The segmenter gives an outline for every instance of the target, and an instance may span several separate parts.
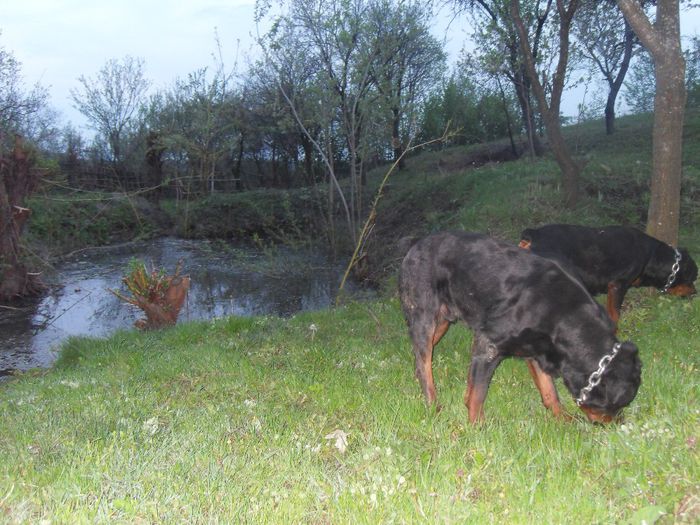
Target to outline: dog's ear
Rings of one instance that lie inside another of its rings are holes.
[[[641,376],[642,364],[638,350],[635,344],[629,341],[623,342],[618,356],[616,359],[619,359],[620,363],[625,363],[622,368],[626,371],[627,379],[636,382],[640,381]]]
[[[620,352],[626,353],[634,356],[639,354],[638,349],[634,343],[630,341],[626,341],[621,344]]]
[[[533,238],[533,236],[534,230],[529,228],[526,229],[525,229],[521,232],[520,239],[523,241],[531,242]]]

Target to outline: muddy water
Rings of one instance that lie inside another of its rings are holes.
[[[41,300],[16,309],[0,308],[0,374],[37,367],[48,367],[55,361],[59,344],[70,336],[106,336],[119,329],[129,329],[140,315],[138,310],[120,301],[108,289],[122,290],[121,280],[131,259],[136,258],[172,272],[178,260],[182,259],[184,272],[191,276],[191,287],[187,301],[180,315],[180,320],[207,319],[228,315],[250,316],[268,314],[288,316],[300,311],[320,309],[332,304],[344,269],[322,255],[308,251],[281,249],[263,251],[237,247],[220,242],[194,241],[163,237],[157,240],[83,252],[60,265],[52,278],[57,285]]]

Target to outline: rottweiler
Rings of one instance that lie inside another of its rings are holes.
[[[600,304],[596,302],[576,278],[555,261],[478,233],[456,232],[440,232],[421,239],[410,248],[401,265],[399,280],[400,298],[412,341],[415,360],[415,372],[429,406],[437,402],[432,370],[433,350],[453,322],[464,321],[474,332],[470,363],[464,400],[471,423],[483,419],[483,405],[494,371],[503,359],[512,356],[525,358],[544,405],[557,416],[563,415],[553,378],[561,376],[565,385],[592,422],[609,422],[634,399],[641,382],[641,364],[636,346],[630,342],[619,342],[615,336],[615,325]]]
[[[632,227],[620,226],[609,226],[598,228],[564,224],[551,224],[537,228],[525,229],[521,235],[520,246],[542,256],[556,259],[569,267],[592,295],[607,293],[607,312],[616,324],[619,320],[621,307],[629,287],[653,287],[676,296],[688,297],[696,293],[694,283],[698,274],[698,267],[686,249],[673,247]]]

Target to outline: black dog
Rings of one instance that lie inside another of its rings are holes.
[[[552,376],[561,376],[567,389],[575,396],[580,407],[592,421],[608,422],[635,397],[641,381],[641,365],[635,345],[629,342],[619,343],[614,336],[614,325],[601,306],[591,297],[577,280],[563,270],[556,262],[480,234],[443,232],[426,237],[412,246],[402,262],[399,281],[400,297],[412,340],[415,359],[415,372],[428,403],[437,401],[432,371],[432,351],[452,323],[461,320],[473,329],[474,335],[467,387],[464,398],[471,423],[483,418],[483,405],[493,373],[503,359],[512,356],[525,357],[545,407],[560,415],[561,409]],[[603,375],[598,385],[595,377]]]
[[[674,295],[686,297],[695,293],[694,283],[698,274],[698,267],[685,249],[676,249],[634,228],[618,226],[595,228],[574,225],[552,224],[540,228],[524,230],[521,235],[520,246],[542,256],[553,258],[568,266],[577,276],[592,295],[607,293],[607,310],[614,323],[618,322],[623,301],[628,289],[633,286],[654,287]]]

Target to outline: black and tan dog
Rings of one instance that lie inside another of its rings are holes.
[[[625,296],[629,288],[639,286],[654,287],[674,295],[686,297],[696,293],[694,283],[699,272],[696,264],[684,248],[676,249],[632,227],[610,226],[599,228],[561,224],[553,224],[524,230],[521,235],[520,246],[542,256],[556,259],[569,268],[576,275],[592,295],[607,293],[607,311],[615,323],[619,322],[620,310]]]
[[[483,405],[493,373],[503,358],[514,356],[525,358],[545,406],[560,416],[561,408],[552,377],[561,376],[566,387],[575,396],[580,407],[592,421],[608,422],[635,397],[641,381],[641,365],[635,344],[618,342],[614,333],[614,324],[603,309],[577,280],[563,270],[557,262],[477,233],[443,232],[426,237],[414,244],[402,262],[399,281],[400,297],[412,340],[415,359],[415,372],[429,405],[437,402],[432,370],[433,350],[452,323],[462,320],[474,331],[472,354],[464,400],[472,423],[483,418]]]

